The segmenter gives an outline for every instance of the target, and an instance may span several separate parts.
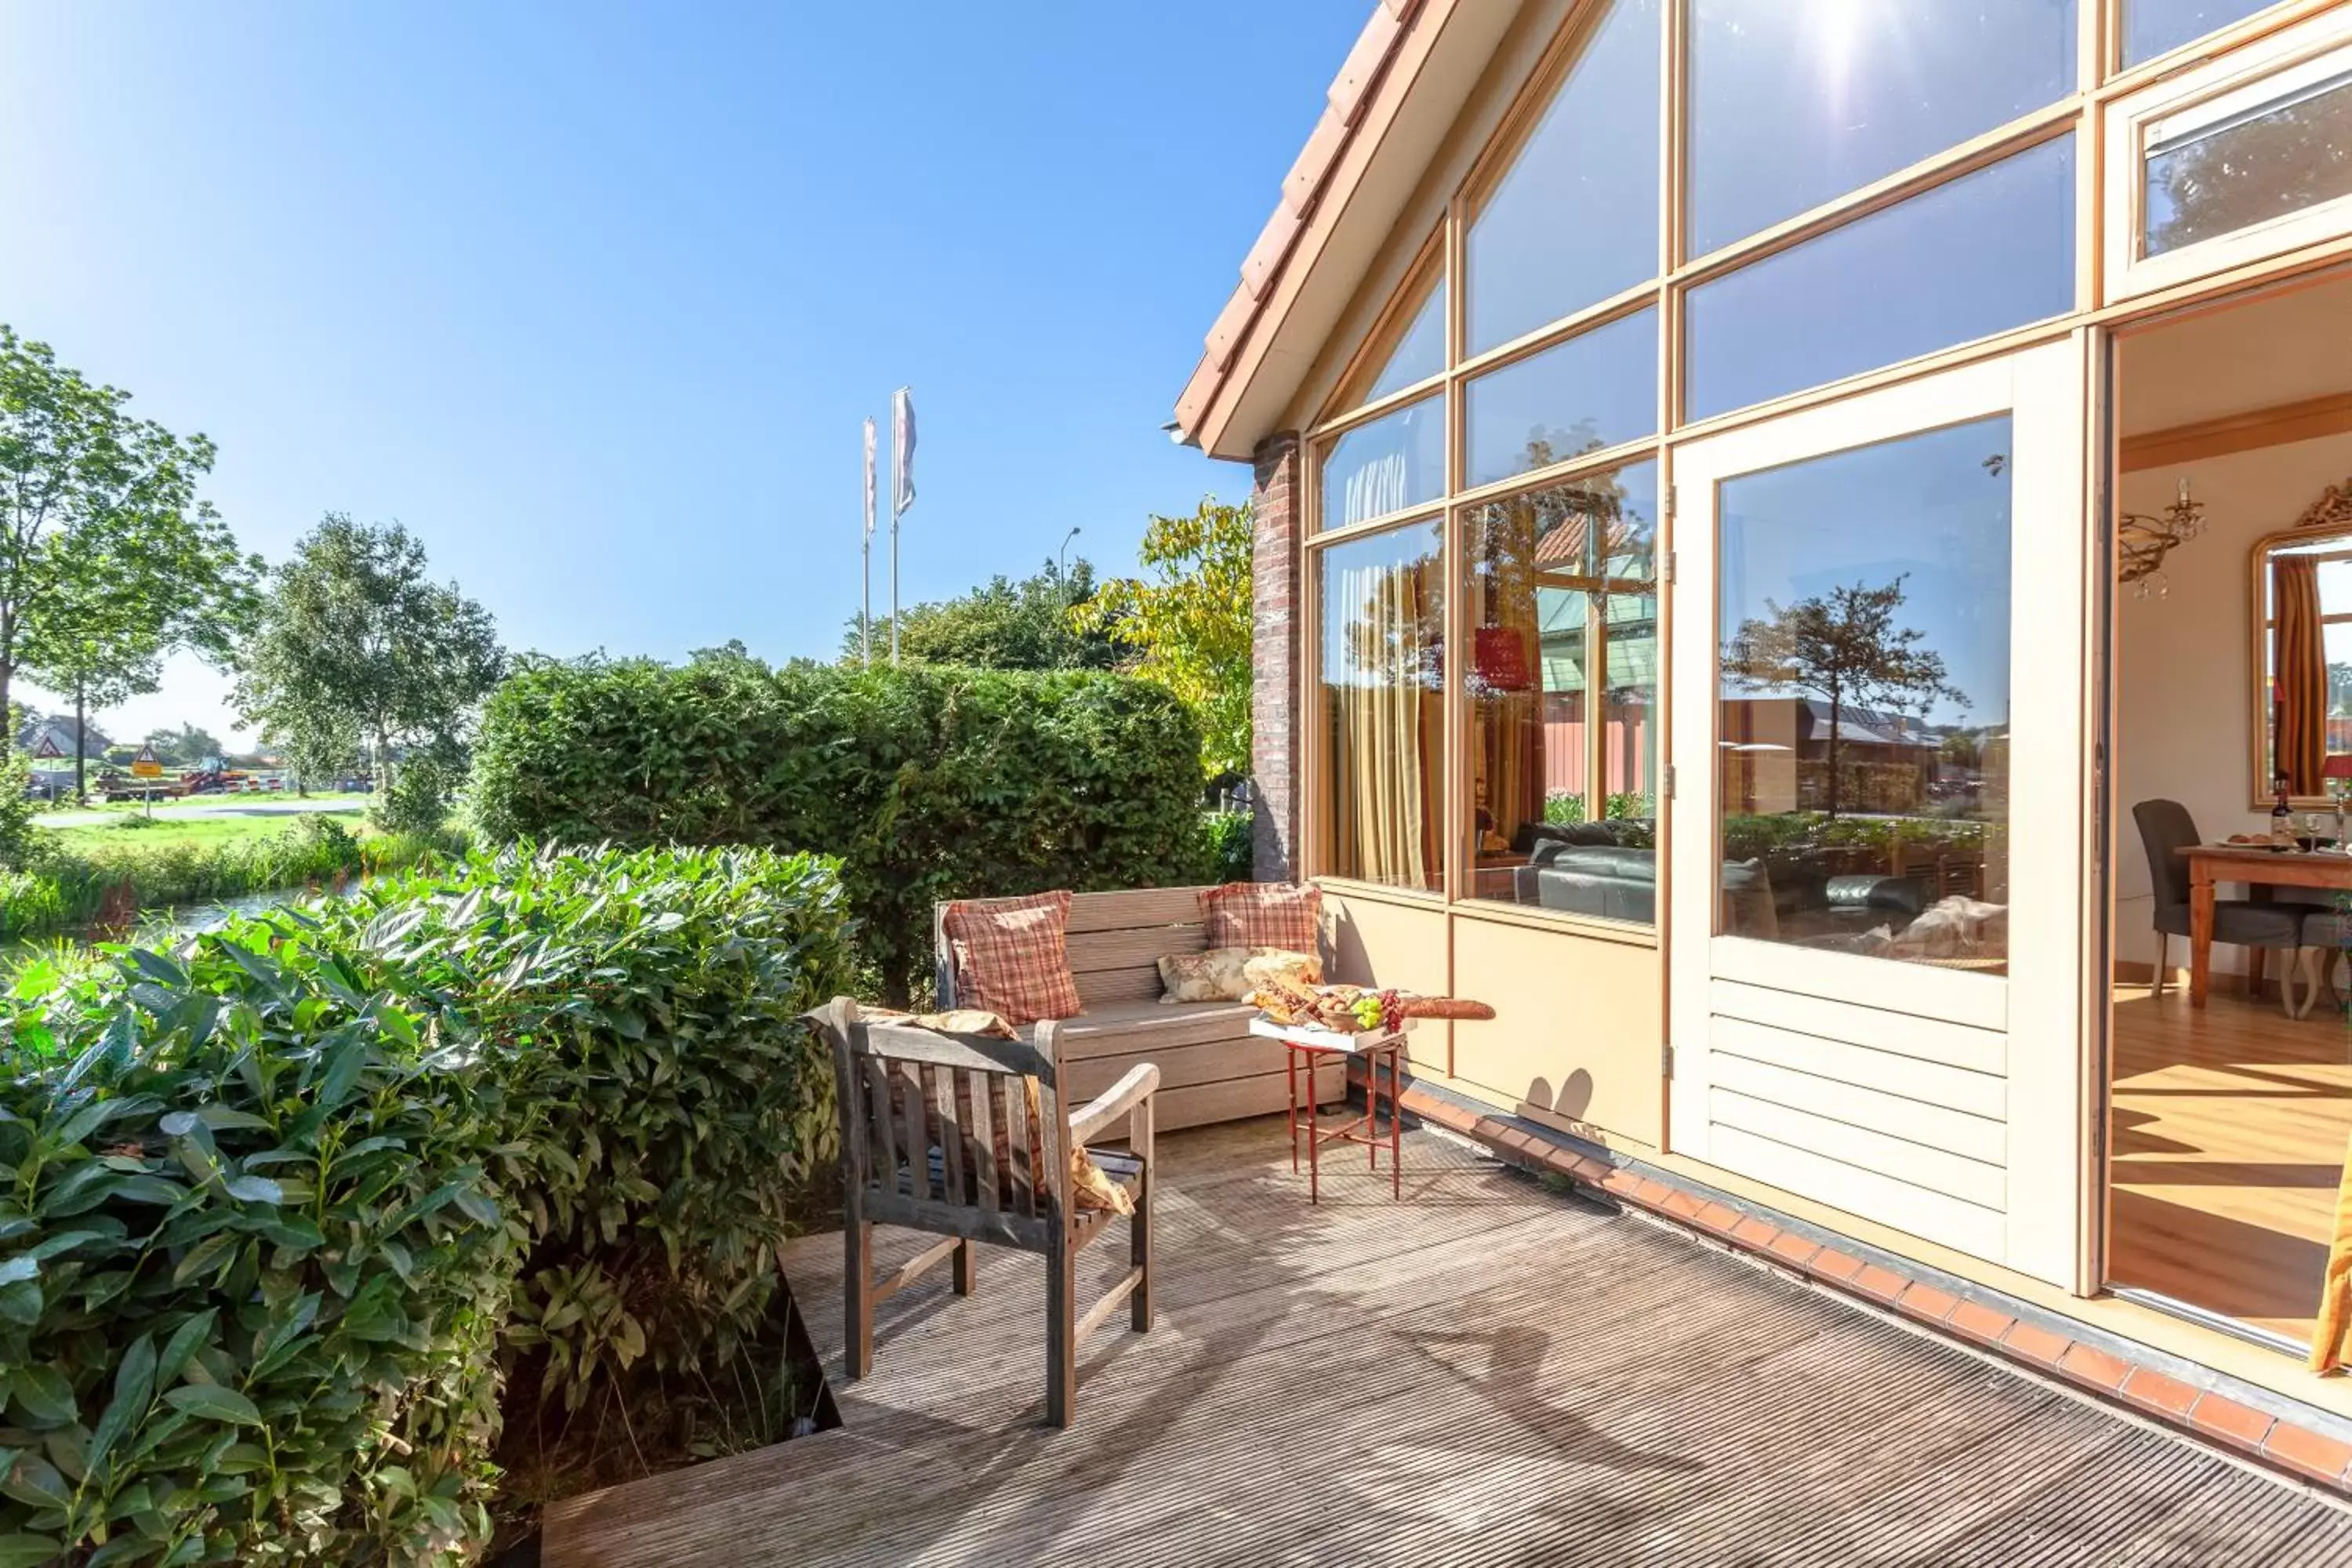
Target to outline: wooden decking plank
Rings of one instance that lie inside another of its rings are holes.
[[[546,1568],[679,1564],[1169,1564],[1359,1563],[1438,1568],[1471,1563],[2000,1563],[2317,1565],[2352,1560],[2352,1519],[2199,1450],[1653,1226],[1559,1198],[1423,1133],[1408,1138],[1406,1203],[1343,1151],[1325,1169],[1326,1205],[1306,1205],[1277,1123],[1169,1138],[1160,1173],[1159,1329],[1135,1337],[1115,1318],[1083,1348],[1076,1426],[1042,1427],[1044,1279],[1034,1260],[983,1247],[977,1295],[959,1299],[928,1279],[880,1309],[875,1374],[835,1386],[845,1429],[582,1499],[550,1510]],[[813,1339],[838,1364],[840,1242],[804,1237],[784,1256]],[[1108,1242],[1087,1257],[1081,1304],[1124,1269],[1124,1248]],[[879,1251],[883,1269],[921,1244],[908,1235]]]

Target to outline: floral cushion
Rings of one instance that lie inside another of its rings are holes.
[[[1164,990],[1163,1004],[1244,1000],[1271,979],[1279,978],[1295,984],[1310,985],[1320,984],[1320,963],[1313,954],[1276,947],[1216,947],[1202,953],[1163,956],[1157,961]]]
[[[1026,898],[950,903],[942,919],[955,963],[958,1004],[994,1013],[1017,1025],[1077,1016],[1084,1010],[1067,957],[1066,932],[1071,892],[1057,890]]]
[[[1309,954],[1319,952],[1319,889],[1311,885],[1242,882],[1219,886],[1204,894],[1207,946],[1212,950],[1230,947],[1271,948]]]

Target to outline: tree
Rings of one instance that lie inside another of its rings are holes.
[[[373,742],[376,787],[388,790],[395,750],[408,746],[457,744],[478,706],[500,679],[506,662],[489,612],[452,584],[431,583],[424,546],[399,525],[359,525],[344,514],[330,513],[272,574],[255,632],[244,649],[236,699],[242,714],[311,767],[364,739]]]
[[[56,364],[53,350],[0,325],[0,711],[20,671],[36,672],[61,691],[92,688],[140,689],[163,652],[181,646],[221,655],[235,640],[250,611],[258,559],[242,555],[213,507],[194,495],[198,478],[210,470],[215,448],[202,434],[183,439],[155,423],[128,416],[129,393],[89,384],[78,372]]]
[[[1037,574],[1017,583],[1001,574],[986,585],[952,599],[905,607],[899,616],[900,655],[906,663],[955,665],[998,669],[1112,668],[1119,662],[1119,649],[1106,633],[1081,631],[1069,621],[1069,608],[1091,597],[1095,590],[1093,567],[1083,557],[1072,563],[1066,574],[1049,559]],[[853,616],[845,629],[841,663],[854,663],[859,658],[858,626]],[[888,616],[875,622],[872,645],[878,658],[886,657],[891,640]]]
[[[192,723],[184,723],[177,729],[159,728],[150,731],[142,743],[168,765],[194,766],[210,758],[226,757],[226,750],[222,742],[209,731]]]
[[[1840,586],[1784,607],[1767,599],[1768,618],[1747,618],[1724,650],[1725,673],[1748,689],[1791,689],[1816,693],[1829,703],[1827,816],[1839,815],[1843,713],[1847,708],[1916,706],[1923,711],[1939,697],[1966,707],[1967,696],[1950,684],[1942,656],[1921,646],[1926,635],[1916,628],[1895,626],[1895,615],[1905,601],[1904,574],[1881,586]]]
[[[2149,163],[2157,187],[2151,194],[2147,226],[2150,253],[2176,248],[2296,212],[2344,195],[2352,185],[2352,145],[2343,137],[2340,99],[2325,92],[2194,141]]]
[[[1196,711],[1202,727],[1204,769],[1210,775],[1247,771],[1251,752],[1253,519],[1249,506],[1226,506],[1206,497],[1192,517],[1151,517],[1139,548],[1139,562],[1152,579],[1113,579],[1073,612],[1073,623],[1089,635],[1106,637],[1129,654],[1125,668],[1170,689]]]

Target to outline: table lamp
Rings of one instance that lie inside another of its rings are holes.
[[[2352,791],[2352,753],[2333,753],[2326,757],[2323,768],[2324,785],[2334,805],[2337,847],[2345,847],[2346,814],[2347,791]]]

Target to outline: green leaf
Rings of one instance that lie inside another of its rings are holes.
[[[240,1175],[226,1182],[226,1191],[229,1196],[241,1202],[259,1203],[275,1205],[284,1201],[279,1184],[268,1178],[250,1175]]]
[[[163,1396],[173,1407],[199,1417],[228,1424],[260,1426],[260,1411],[248,1397],[238,1392],[216,1384],[187,1384],[167,1390]]]
[[[53,1537],[25,1532],[15,1532],[0,1536],[0,1568],[38,1568],[62,1560],[65,1551],[64,1544]]]
[[[183,1284],[221,1266],[240,1244],[243,1237],[233,1232],[220,1232],[206,1237],[190,1249],[174,1268],[172,1278],[175,1285]]]
[[[216,1308],[207,1307],[193,1315],[175,1331],[166,1343],[156,1368],[155,1380],[158,1384],[168,1384],[177,1380],[197,1351],[213,1332],[218,1320]]]
[[[152,1397],[157,1370],[157,1358],[152,1336],[142,1335],[125,1353],[117,1370],[112,1398],[94,1426],[88,1453],[88,1463],[93,1469],[103,1467],[116,1442],[144,1415]]]
[[[58,1425],[77,1420],[79,1408],[71,1384],[56,1368],[44,1365],[28,1365],[17,1369],[11,1383],[16,1403],[39,1422],[46,1425]]]

